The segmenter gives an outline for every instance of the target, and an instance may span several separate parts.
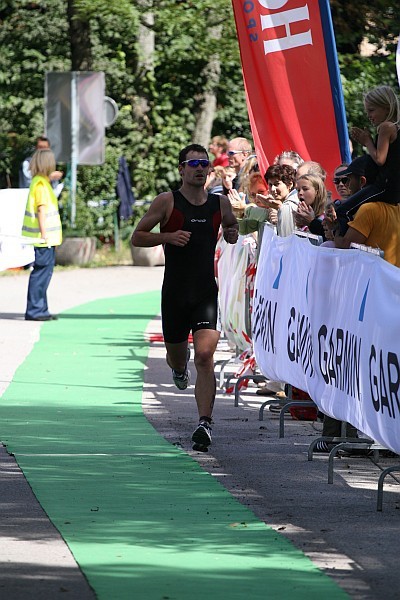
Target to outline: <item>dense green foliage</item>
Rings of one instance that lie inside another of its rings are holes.
[[[133,184],[137,198],[149,199],[161,190],[177,184],[176,158],[181,146],[191,142],[200,103],[199,91],[208,84],[204,69],[210,57],[217,52],[221,60],[221,70],[217,91],[217,105],[213,134],[237,134],[250,135],[233,15],[229,0],[203,0],[183,3],[167,0],[155,3],[154,22],[155,44],[150,66],[146,65],[138,38],[139,23],[144,21],[152,1],[110,3],[103,0],[76,0],[71,3],[75,11],[74,18],[83,20],[90,25],[90,52],[92,59],[91,70],[105,71],[106,77],[106,93],[117,101],[120,111],[117,122],[107,130],[107,163],[103,168],[79,167],[78,202],[91,200],[95,202],[115,197],[118,156],[125,156],[131,169]],[[62,0],[9,2],[6,9],[0,6],[0,102],[0,174],[2,187],[7,184],[5,174],[15,187],[18,183],[18,168],[23,157],[31,152],[33,139],[43,133],[44,83],[46,71],[71,70],[71,50],[66,1]],[[83,220],[87,231],[91,233],[99,220],[99,210],[89,208]],[[220,27],[219,39],[211,39],[208,32],[211,27]],[[107,219],[107,235],[112,224]],[[64,204],[68,206],[68,198],[64,196]]]
[[[119,156],[125,156],[130,167],[136,198],[149,199],[162,190],[177,184],[176,158],[180,148],[192,140],[201,109],[204,91],[212,88],[216,95],[217,105],[211,134],[239,135],[250,136],[231,0],[135,0],[121,0],[117,3],[101,0],[0,0],[0,179],[0,187],[18,185],[18,168],[23,158],[31,152],[33,140],[44,130],[44,84],[46,71],[71,71],[72,61],[89,64],[90,70],[106,72],[106,94],[117,100],[120,111],[117,121],[107,130],[105,166],[97,167],[78,167],[78,212],[77,227],[107,240],[113,233],[113,214],[116,206],[115,187]],[[400,27],[400,17],[387,0],[362,1],[352,7],[344,0],[330,0],[339,51],[349,125],[363,122],[362,91],[378,83],[396,84],[394,45]],[[364,37],[389,51],[388,57],[377,54],[369,58],[360,58],[358,47]],[[218,61],[218,76],[216,81],[209,76],[209,65],[212,58]],[[154,46],[150,53],[143,43],[143,35],[149,39],[154,32]],[[66,223],[68,214],[68,192],[62,198]]]
[[[330,0],[332,16],[335,28],[336,43],[339,53],[358,55],[361,42],[365,40],[376,46],[377,50],[395,51],[395,47],[400,29],[400,13],[395,2],[387,0],[357,0],[357,2],[350,2],[346,0]]]

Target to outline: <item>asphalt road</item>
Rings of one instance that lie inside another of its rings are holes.
[[[190,436],[197,421],[192,387],[182,393],[173,388],[162,343],[155,341],[151,345],[144,391],[144,409],[149,420],[166,439],[184,449],[256,515],[288,538],[355,599],[400,599],[398,561],[400,492],[399,481],[389,477],[385,486],[383,512],[376,512],[377,481],[382,468],[399,463],[399,459],[335,458],[334,485],[327,484],[327,457],[321,455],[307,462],[307,446],[320,433],[321,425],[294,421],[288,416],[285,421],[285,438],[278,439],[278,415],[266,412],[263,422],[258,421],[258,409],[263,398],[256,396],[254,387],[241,394],[240,407],[233,407],[233,397],[218,391],[214,419],[214,441],[208,455],[191,451]],[[12,600],[66,597],[83,600],[94,596],[67,547],[38,504],[16,463],[0,445],[1,525],[0,596]],[[163,268],[127,267],[101,269],[82,269],[55,272],[49,291],[49,307],[54,313],[98,298],[136,293],[160,288]],[[40,333],[41,323],[23,321],[28,273],[0,277],[0,354],[1,358],[0,395],[7,388],[16,369],[30,351]],[[159,318],[150,324],[149,333],[160,333],[160,322]],[[228,356],[222,344],[216,358]]]

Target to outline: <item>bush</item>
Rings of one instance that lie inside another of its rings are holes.
[[[76,215],[75,228],[71,227],[71,208],[70,173],[67,174],[65,187],[60,197],[60,210],[65,236],[74,236],[78,235],[89,236],[96,236],[100,242],[114,242],[115,228],[117,224],[117,212],[119,201],[116,195],[116,186],[120,153],[118,149],[109,144],[106,150],[105,164],[101,165],[78,167],[78,182],[76,194]]]

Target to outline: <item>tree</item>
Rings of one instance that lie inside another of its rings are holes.
[[[347,0],[330,0],[332,14],[338,51],[340,53],[358,55],[360,50],[360,45],[364,38],[376,46],[378,51],[384,49],[390,52],[394,51],[400,29],[400,13],[394,3],[387,0],[362,0],[352,3]]]
[[[67,51],[68,45],[68,28],[64,13],[64,0],[54,0],[38,3],[22,0],[17,2],[10,1],[0,6],[0,133],[0,174],[4,183],[4,174],[7,173],[12,185],[16,186],[18,181],[18,167],[22,160],[31,152],[34,139],[44,132],[43,113],[43,104],[45,73],[50,70],[63,70],[69,58]]]
[[[76,0],[68,0],[67,14],[69,27],[69,37],[71,53],[71,71],[91,71],[93,63],[92,48],[90,37],[90,21],[83,12],[78,9]]]
[[[0,2],[0,173],[7,173],[16,186],[18,166],[37,135],[43,134],[44,84],[46,72],[89,69],[106,72],[106,94],[115,99],[120,109],[118,120],[107,132],[107,162],[103,168],[79,167],[80,195],[82,201],[93,200],[93,195],[108,197],[112,195],[119,155],[124,155],[130,165],[136,194],[141,199],[150,198],[160,191],[178,185],[177,156],[181,147],[195,140],[206,145],[211,135],[224,134],[230,137],[250,135],[237,39],[231,0],[120,0],[116,3],[104,0],[10,0]],[[361,121],[360,99],[363,87],[383,81],[396,83],[392,48],[400,27],[400,16],[386,0],[375,0],[373,7],[363,0],[354,7],[343,0],[331,0],[335,28],[341,60],[341,68],[350,123]],[[392,52],[383,62],[378,54],[368,59],[359,57],[359,43],[365,37]]]
[[[105,72],[107,94],[113,97],[120,108],[119,118],[107,132],[107,167],[95,170],[91,167],[79,167],[80,197],[89,200],[102,189],[107,197],[116,177],[116,156],[124,155],[131,167],[136,194],[141,198],[150,198],[160,190],[178,183],[176,162],[179,149],[197,138],[207,145],[210,134],[250,134],[244,95],[237,42],[230,0],[201,0],[185,2],[174,0],[140,0],[134,3],[128,0],[112,3],[107,0],[19,0],[0,7],[0,100],[2,107],[0,125],[2,146],[0,150],[0,170],[10,174],[12,184],[16,186],[18,166],[35,137],[43,133],[44,83],[46,71],[91,69]],[[98,186],[87,173],[96,171]]]

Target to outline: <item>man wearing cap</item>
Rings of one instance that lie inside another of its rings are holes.
[[[346,182],[347,188],[351,195],[352,195],[364,187],[367,183],[367,179],[365,173],[368,160],[368,156],[364,155],[354,159],[349,166],[340,169],[340,175],[335,171],[335,178],[336,176]],[[346,200],[349,194],[347,194],[347,197],[334,201],[334,206],[338,207],[342,205],[345,200]]]
[[[352,243],[367,245],[384,251],[384,259],[394,265],[400,268],[400,204],[389,204],[385,202],[372,202],[361,205],[358,209],[353,220],[348,223],[348,229],[343,237],[337,233],[335,237],[335,247],[340,248],[349,248]],[[368,157],[364,156],[356,158],[342,174],[349,177],[349,187],[352,195],[364,187],[367,183],[366,172],[368,165]]]

